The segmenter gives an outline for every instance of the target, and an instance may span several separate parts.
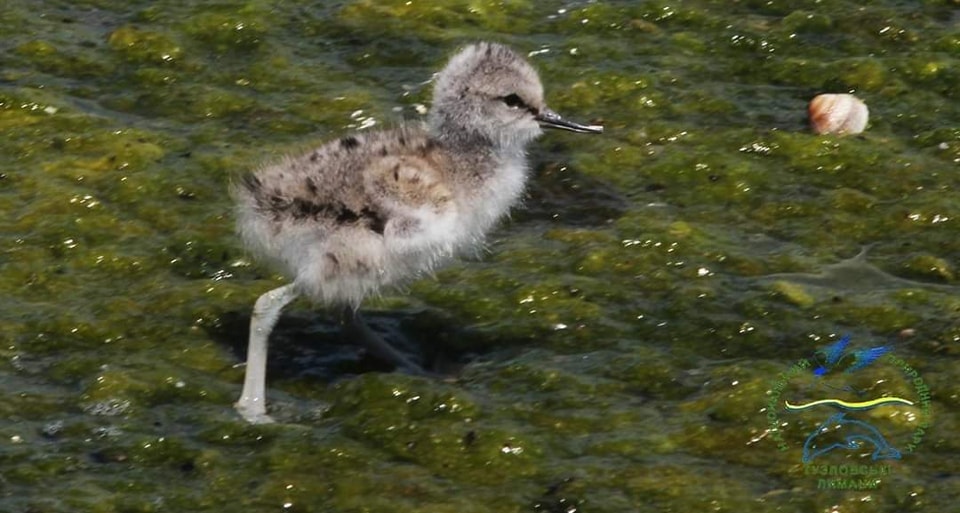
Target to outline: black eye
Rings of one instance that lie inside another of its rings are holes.
[[[527,108],[525,103],[518,95],[514,93],[500,98],[506,105],[512,108]]]

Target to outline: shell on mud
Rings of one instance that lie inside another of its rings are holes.
[[[817,134],[858,134],[864,130],[868,122],[869,112],[865,103],[858,98],[851,94],[821,94],[811,100],[808,110],[810,122],[813,129]]]

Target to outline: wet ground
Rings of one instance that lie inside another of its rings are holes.
[[[951,0],[854,2],[666,1],[642,2],[207,2],[9,1],[0,13],[0,205],[2,209],[0,380],[0,510],[24,512],[286,511],[299,512],[872,512],[950,511],[960,499],[960,321],[958,270],[960,203],[960,5]],[[356,129],[373,130],[418,118],[429,98],[429,77],[458,46],[481,38],[505,42],[527,54],[544,76],[549,104],[571,118],[604,123],[604,136],[547,133],[530,154],[534,172],[525,205],[492,235],[487,253],[369,302],[364,309],[373,327],[447,377],[434,380],[391,372],[339,338],[333,315],[300,301],[288,309],[273,339],[267,390],[278,425],[246,426],[231,409],[242,380],[246,329],[253,301],[282,280],[246,256],[234,234],[226,184],[246,169]],[[787,413],[778,400],[898,396],[914,403],[845,413],[877,428],[902,457],[878,459],[866,434],[804,466],[812,434],[835,408]],[[806,103],[820,92],[854,92],[870,106],[870,127],[860,136],[813,136],[806,124]],[[846,334],[851,344],[832,358],[828,348]],[[883,346],[888,353],[872,362],[860,350]]]

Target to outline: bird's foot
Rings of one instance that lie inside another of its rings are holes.
[[[276,422],[273,418],[268,415],[263,404],[251,401],[245,401],[241,399],[234,404],[235,409],[243,419],[252,424],[271,424]]]

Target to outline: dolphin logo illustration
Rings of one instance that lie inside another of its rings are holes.
[[[859,450],[869,443],[875,447],[871,457],[874,461],[884,459],[901,459],[901,452],[889,444],[879,431],[871,425],[862,421],[846,419],[844,413],[838,413],[831,416],[816,428],[807,438],[804,445],[802,461],[808,463],[817,457],[836,449]]]

